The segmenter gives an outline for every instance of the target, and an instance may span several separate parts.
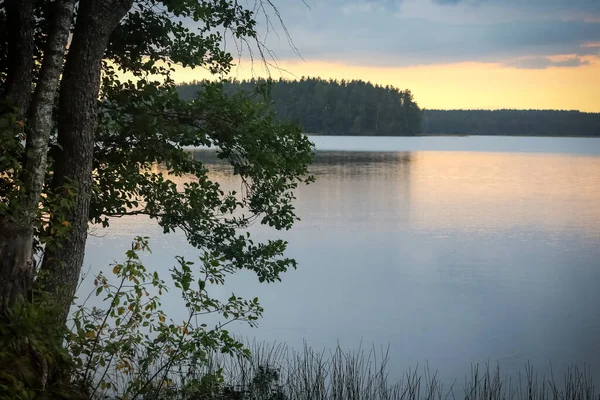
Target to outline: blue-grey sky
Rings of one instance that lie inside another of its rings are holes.
[[[598,55],[600,48],[589,45],[600,42],[600,0],[306,0],[308,7],[299,0],[277,0],[273,3],[278,7],[294,42],[305,59],[344,63],[367,66],[404,66],[442,64],[462,62],[494,62],[517,68],[575,67],[587,63],[581,56]],[[294,58],[293,54],[280,30],[278,39],[272,32],[267,43],[282,58]],[[547,57],[570,54],[570,59],[557,61]]]

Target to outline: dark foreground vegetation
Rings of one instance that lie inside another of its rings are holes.
[[[581,370],[575,366],[569,367],[566,373],[555,380],[552,376],[540,376],[528,362],[516,376],[504,376],[499,366],[483,365],[473,365],[469,374],[450,382],[442,382],[435,371],[428,366],[408,370],[401,376],[391,376],[387,367],[388,357],[387,350],[360,350],[351,353],[338,347],[329,351],[317,351],[306,345],[299,351],[289,349],[285,345],[253,343],[250,347],[252,356],[248,359],[238,360],[214,355],[204,369],[191,375],[181,374],[175,377],[171,387],[165,388],[157,398],[185,400],[199,399],[230,400],[428,400],[456,399],[473,400],[599,400],[600,396],[596,391],[588,369]],[[218,370],[224,379],[217,384],[211,379]]]
[[[325,80],[317,78],[303,78],[297,81],[283,80],[271,81],[269,87],[270,100],[278,119],[292,121],[301,125],[306,133],[326,135],[394,136],[425,134],[440,135],[498,135],[531,136],[580,136],[595,137],[600,136],[600,113],[586,113],[577,111],[543,110],[421,110],[409,90],[402,90],[389,86],[381,86],[358,80],[348,81]],[[232,81],[226,85],[228,91],[253,93],[256,85],[265,81]],[[203,83],[196,83],[178,85],[178,92],[185,98],[192,98]]]
[[[293,204],[295,187],[313,181],[308,171],[313,146],[297,125],[276,122],[265,105],[226,92],[218,81],[205,86],[191,101],[179,99],[169,66],[176,65],[228,73],[234,57],[223,49],[223,30],[228,38],[263,49],[255,24],[258,12],[267,17],[277,15],[273,2],[259,0],[248,9],[236,1],[143,0],[58,0],[54,1],[0,0],[0,399],[52,399],[97,398],[121,383],[118,373],[126,373],[132,383],[123,399],[154,398],[149,383],[169,374],[172,367],[214,351],[232,355],[246,355],[245,347],[231,337],[225,327],[235,321],[255,324],[262,311],[257,299],[215,298],[211,287],[224,284],[227,276],[242,269],[252,272],[260,282],[277,282],[286,270],[296,267],[296,261],[286,255],[287,242],[277,238],[261,241],[240,233],[256,222],[276,231],[290,229],[297,219]],[[166,233],[180,231],[198,252],[193,261],[177,259],[170,276],[181,291],[189,320],[173,322],[156,308],[166,289],[157,276],[148,276],[136,257],[147,246],[143,240],[135,241],[125,263],[111,267],[116,284],[101,274],[94,278],[97,308],[71,310],[80,280],[90,223],[99,235],[115,218],[143,215],[155,222]],[[219,158],[228,163],[243,183],[240,191],[226,191],[208,175],[206,168],[184,150],[188,146],[218,147]],[[165,358],[155,376],[143,375]],[[173,177],[186,176],[189,181],[178,186]],[[219,316],[208,322],[206,314]],[[147,355],[139,365],[141,352]]]

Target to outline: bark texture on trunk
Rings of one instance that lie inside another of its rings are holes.
[[[33,285],[34,270],[33,249],[34,226],[37,214],[47,166],[47,156],[49,135],[52,128],[52,112],[64,59],[64,55],[73,16],[74,0],[59,0],[57,3],[49,39],[44,54],[40,74],[29,110],[24,166],[21,175],[21,203],[17,214],[10,219],[4,217],[0,224],[0,303],[4,312],[19,298],[28,298]]]
[[[21,178],[23,185],[22,209],[27,213],[27,219],[31,224],[36,217],[47,166],[47,158],[49,138],[53,124],[52,113],[60,77],[64,61],[64,56],[73,17],[74,0],[56,0],[54,19],[48,43],[44,55],[39,77],[30,107],[27,129],[26,156]]]
[[[25,115],[30,102],[33,81],[34,53],[34,41],[33,0],[7,0],[4,5],[7,19],[6,36],[8,44],[8,67],[3,100],[16,107],[18,118],[22,119]],[[9,306],[19,299],[23,300],[28,298],[32,287],[34,268],[32,257],[33,227],[21,212],[20,215],[0,215],[0,315],[4,315]]]
[[[27,300],[31,292],[34,272],[33,258],[31,257],[31,253],[33,234],[33,230],[19,223],[8,220],[3,220],[0,229],[0,315],[5,315],[6,312],[14,302],[19,301]]]
[[[5,6],[7,21],[8,63],[8,67],[5,91],[4,96],[8,102],[16,106],[19,117],[23,117],[26,113],[31,97],[33,79],[34,59],[34,30],[33,7],[34,0],[6,0]]]
[[[92,185],[92,174],[94,137],[97,121],[97,106],[101,72],[101,64],[111,33],[132,5],[132,0],[80,0],[75,30],[65,65],[60,91],[58,128],[59,130],[58,141],[62,149],[56,160],[52,184],[52,190],[61,196],[68,197],[65,185],[73,187],[77,195],[74,206],[69,209],[65,216],[71,227],[66,237],[60,240],[59,246],[47,247],[37,281],[38,287],[54,295],[62,310],[62,319],[66,320],[78,283],[84,256],[89,216],[89,208]]]

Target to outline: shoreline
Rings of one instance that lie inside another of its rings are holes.
[[[501,134],[497,135],[483,134],[446,134],[442,133],[438,134],[434,133],[425,133],[413,135],[367,135],[369,136],[361,135],[329,135],[309,133],[304,133],[310,137],[350,137],[373,138],[403,138],[426,137],[505,137],[548,138],[581,138],[600,139],[600,135],[570,135],[566,134],[558,135],[541,135],[523,134],[519,135]]]

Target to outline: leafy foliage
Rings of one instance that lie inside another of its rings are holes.
[[[61,384],[63,375],[72,369],[71,357],[65,349],[56,345],[65,334],[64,327],[55,328],[56,309],[52,300],[43,293],[35,292],[32,302],[18,302],[10,310],[0,326],[0,399],[34,399],[43,389],[52,396],[59,398],[65,394],[65,387]]]
[[[148,249],[146,240],[137,240],[124,263],[114,266],[117,285],[103,275],[96,277],[96,293],[104,304],[96,309],[79,308],[73,321],[73,332],[67,336],[69,351],[75,365],[69,369],[77,385],[95,394],[120,391],[120,379],[127,377],[126,395],[146,392],[160,378],[159,388],[167,384],[173,364],[189,366],[207,361],[204,353],[212,349],[245,356],[247,351],[222,328],[229,322],[242,320],[254,325],[262,310],[256,298],[250,301],[234,296],[218,300],[208,295],[211,286],[224,284],[227,275],[243,268],[255,272],[260,281],[275,282],[286,269],[296,267],[296,261],[285,256],[286,241],[254,242],[246,228],[258,221],[277,230],[289,229],[297,219],[293,205],[295,187],[313,180],[307,168],[312,158],[312,144],[297,126],[276,120],[265,99],[258,102],[243,93],[229,93],[220,82],[205,85],[194,99],[181,100],[172,79],[173,65],[206,68],[215,74],[228,72],[234,59],[223,45],[226,37],[263,48],[256,30],[256,12],[230,0],[135,0],[130,11],[113,32],[104,57],[98,105],[97,125],[94,147],[91,203],[88,220],[107,228],[113,218],[145,214],[156,221],[166,233],[182,229],[190,243],[198,249],[199,262],[195,264],[181,258],[170,274],[191,315],[187,323],[167,322],[167,315],[160,310],[160,294],[166,290],[166,283],[144,269],[137,252]],[[56,114],[48,154],[48,168],[37,217],[34,241],[38,259],[44,259],[44,252],[66,243],[72,223],[65,217],[78,207],[74,199],[84,196],[69,181],[56,190],[50,190],[50,182],[62,149],[57,143]],[[3,145],[0,151],[0,217],[5,218],[18,211],[20,186],[18,179],[24,152],[23,133],[28,121],[17,121],[8,107],[1,110],[0,135]],[[214,148],[219,158],[228,162],[244,183],[239,191],[224,191],[218,182],[209,179],[206,167],[186,150],[192,145]],[[42,58],[56,2],[36,1],[35,45],[38,61]],[[6,36],[0,39],[0,90],[6,79]],[[218,314],[226,321],[215,327],[195,323],[196,317],[206,314]],[[5,24],[5,10],[0,4],[0,30]],[[186,183],[178,185],[173,177],[186,177]],[[265,11],[273,3],[267,2],[258,9]],[[78,111],[55,109],[55,114]],[[24,389],[36,386],[28,381]]]
[[[155,219],[168,233],[181,228],[187,235],[190,243],[230,267],[251,269],[257,273],[261,281],[276,281],[281,273],[296,263],[282,255],[287,244],[277,240],[265,243],[254,243],[248,236],[237,233],[256,220],[278,229],[289,229],[295,220],[293,205],[293,191],[299,182],[311,182],[307,167],[312,157],[312,145],[298,127],[276,121],[264,102],[258,103],[241,94],[227,94],[221,83],[208,84],[192,101],[180,100],[171,77],[173,64],[194,67],[205,67],[216,73],[230,70],[233,57],[222,48],[223,35],[215,29],[221,27],[238,40],[257,40],[255,14],[234,1],[162,1],[135,1],[131,11],[112,34],[104,62],[94,160],[94,184],[89,220],[107,227],[111,217],[145,214]],[[14,133],[16,121],[3,118],[3,124],[12,128],[1,132],[5,144],[0,155],[3,173],[0,189],[3,216],[12,213],[19,204],[12,199],[19,186],[16,178],[23,147],[22,138]],[[206,146],[218,148],[219,157],[229,161],[245,183],[240,193],[222,191],[218,183],[210,181],[202,164],[192,159],[184,149],[189,146]],[[39,223],[36,242],[52,246],[69,229],[70,222],[56,217],[72,204],[73,191],[65,190],[54,196],[46,186],[42,198],[45,217],[53,220],[52,224]],[[43,39],[50,13],[48,2],[39,2],[38,41]],[[191,181],[182,188],[177,186],[168,176],[189,176]],[[53,137],[49,168],[52,172],[52,155],[61,151]],[[166,166],[167,172],[150,172],[153,165]]]
[[[211,256],[216,263],[255,271],[261,281],[272,281],[296,262],[282,257],[286,246],[282,240],[255,244],[248,236],[238,233],[256,220],[278,229],[289,229],[296,219],[293,206],[293,191],[298,184],[313,181],[306,169],[312,158],[311,144],[297,126],[275,122],[264,103],[252,102],[242,94],[226,95],[220,82],[206,85],[195,100],[189,101],[180,100],[174,88],[163,85],[131,82],[122,86],[103,103],[102,123],[97,136],[98,144],[95,154],[95,184],[90,219],[107,227],[111,217],[144,214],[156,219],[167,233],[181,228],[186,234],[189,242]],[[201,146],[216,147],[219,158],[227,160],[243,181],[242,192],[224,192],[218,183],[210,180],[203,164],[185,151],[185,146]],[[190,176],[190,181],[179,187],[168,176]],[[163,165],[168,172],[152,172],[152,165]]]
[[[262,311],[257,298],[246,300],[232,294],[228,299],[220,300],[210,295],[211,288],[225,283],[226,276],[234,271],[220,267],[207,258],[200,260],[200,266],[178,257],[178,265],[171,269],[171,278],[174,285],[179,291],[188,314],[187,320],[178,322],[173,320],[161,309],[161,295],[168,290],[167,284],[160,277],[158,271],[147,271],[140,259],[140,252],[149,251],[147,238],[137,238],[126,255],[126,261],[112,266],[112,273],[108,275],[101,273],[95,277],[93,291],[88,298],[95,296],[100,300],[99,306],[91,307],[81,304],[73,315],[72,333],[68,337],[68,349],[74,359],[75,365],[73,377],[78,387],[85,387],[90,397],[154,398],[208,362],[210,354],[214,351],[237,357],[249,357],[248,350],[224,328],[233,321],[242,321],[254,326]],[[215,326],[210,326],[200,318],[210,314],[219,316]]]
[[[0,104],[0,142],[3,144],[0,147],[0,215],[9,215],[15,210],[8,206],[18,207],[19,200],[18,193],[15,189],[18,185],[18,178],[22,167],[20,162],[24,151],[24,141],[23,122],[18,120],[13,108],[6,104]]]
[[[182,228],[191,244],[231,267],[252,269],[262,281],[277,280],[279,273],[296,264],[283,256],[286,245],[282,240],[255,244],[248,236],[237,233],[256,220],[278,229],[289,229],[296,219],[293,206],[293,191],[298,184],[311,182],[307,167],[312,158],[312,145],[298,127],[275,120],[265,101],[256,103],[243,94],[230,94],[219,82],[206,85],[196,98],[186,101],[179,99],[171,76],[173,65],[207,68],[215,73],[227,72],[231,68],[233,57],[222,47],[225,35],[244,42],[254,41],[260,47],[255,12],[233,1],[135,0],[131,10],[112,34],[105,56],[99,103],[100,108],[94,153],[94,182],[89,221],[108,226],[112,217],[144,214],[156,219],[166,233]],[[4,112],[0,126],[4,146],[0,155],[1,171],[0,197],[3,201],[2,215],[13,213],[19,205],[14,199],[19,187],[17,178],[23,149],[23,138],[18,132],[19,125]],[[48,180],[42,196],[44,216],[52,224],[37,223],[36,243],[52,245],[68,231],[70,221],[55,217],[72,205],[73,190],[63,190],[56,196],[48,190],[53,168],[52,160],[61,150],[52,135]],[[222,191],[218,183],[209,180],[206,169],[184,150],[189,146],[206,146],[218,149],[219,157],[230,162],[245,184],[239,193]],[[37,2],[36,43],[39,51],[48,33],[52,11],[52,2]],[[188,176],[191,180],[182,188],[177,186],[168,176]],[[153,165],[165,166],[167,172],[150,172]],[[3,39],[1,50],[7,45]]]
[[[313,181],[306,169],[312,158],[312,145],[298,127],[275,120],[265,103],[252,101],[246,95],[226,93],[223,83],[206,84],[194,99],[183,100],[178,97],[171,75],[173,63],[191,67],[206,67],[215,73],[228,71],[232,64],[231,55],[222,49],[223,36],[214,29],[221,26],[238,40],[258,40],[253,13],[236,2],[222,1],[139,1],[113,34],[107,51],[101,93],[101,106],[94,158],[94,194],[91,205],[90,220],[108,227],[111,217],[145,214],[156,220],[166,233],[182,228],[190,243],[222,265],[253,270],[262,282],[277,280],[280,273],[295,265],[295,261],[284,257],[285,242],[279,240],[255,244],[250,237],[238,233],[256,220],[278,229],[289,229],[296,219],[293,206],[293,191],[298,184]],[[210,180],[202,163],[192,159],[185,149],[191,146],[215,147],[220,158],[228,161],[245,184],[240,192],[223,192],[218,183]],[[182,187],[178,187],[168,176],[186,176],[191,179]],[[154,165],[165,166],[166,172],[151,172]],[[134,78],[123,81],[122,72],[133,74]]]

